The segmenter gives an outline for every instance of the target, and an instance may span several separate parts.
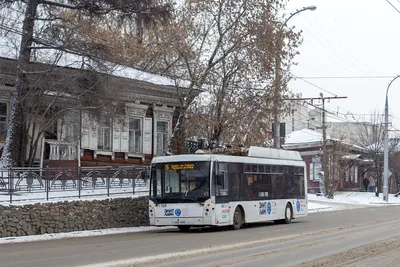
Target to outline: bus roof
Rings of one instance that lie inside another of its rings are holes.
[[[264,164],[285,165],[304,166],[305,164],[301,157],[299,152],[295,151],[290,151],[267,148],[257,147],[252,146],[249,150],[248,156],[238,156],[215,154],[190,154],[169,156],[157,157],[153,158],[152,163],[180,162],[197,161],[208,161],[215,160],[223,162],[233,162],[253,164]]]
[[[303,160],[299,152],[297,151],[293,151],[278,149],[267,148],[261,147],[251,146],[249,150],[248,155],[250,157],[263,158],[274,159],[278,159],[293,160],[302,161]]]

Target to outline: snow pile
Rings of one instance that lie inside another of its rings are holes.
[[[135,194],[133,194],[132,189],[127,188],[117,189],[110,190],[110,195],[108,198],[106,189],[86,190],[82,190],[81,194],[81,198],[78,198],[78,191],[68,191],[50,192],[50,196],[49,200],[46,200],[46,193],[29,193],[27,192],[23,193],[19,192],[19,193],[12,196],[14,202],[10,203],[9,201],[10,197],[7,193],[0,193],[0,206],[19,205],[24,205],[42,203],[48,203],[80,201],[88,201],[110,199],[117,198],[138,197],[149,196],[149,191],[148,187],[142,187],[135,190]]]
[[[160,230],[164,230],[177,229],[176,227],[162,227],[146,226],[141,227],[117,228],[110,229],[92,230],[84,231],[80,231],[65,233],[48,234],[29,236],[12,237],[0,238],[0,244],[13,243],[31,242],[38,241],[53,240],[71,238],[100,236],[104,235],[119,234],[141,232]]]
[[[396,197],[392,194],[389,195],[389,202],[383,201],[383,196],[381,193],[379,198],[375,196],[375,193],[365,192],[336,192],[333,200],[313,194],[308,194],[308,205],[309,213],[314,213],[318,212],[339,210],[348,209],[362,208],[366,207],[375,206],[400,205],[400,198]]]
[[[337,203],[357,205],[365,206],[378,205],[380,206],[385,205],[391,205],[396,204],[400,205],[400,198],[396,197],[392,194],[389,194],[389,202],[383,201],[383,194],[380,194],[380,197],[375,197],[375,193],[369,192],[336,192],[334,198],[335,199],[328,199],[324,197],[320,197],[313,194],[308,194],[308,199],[311,201],[317,201],[327,203],[325,204],[332,203]]]
[[[318,203],[311,201],[309,201],[308,205],[308,209],[309,213],[313,213],[329,211],[339,210],[340,209],[336,206],[335,208],[333,205],[329,205]]]

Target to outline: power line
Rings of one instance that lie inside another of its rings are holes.
[[[315,49],[334,63],[339,67],[348,71],[356,75],[358,75],[359,74],[346,66],[340,63],[340,61],[337,61],[336,58],[343,59],[340,57],[331,51],[330,51],[332,55],[336,56],[337,57],[332,57],[330,56],[325,52],[320,49],[320,47],[326,47],[326,44],[322,43],[322,46],[319,46],[313,43],[310,39],[306,39],[306,41],[310,43]],[[310,31],[307,32],[317,40],[318,40],[321,39],[316,36]]]
[[[386,0],[386,2],[390,4],[399,14],[400,12],[400,10],[395,7],[389,0]]]
[[[371,70],[374,71],[380,71],[376,69],[375,69],[368,65],[363,63],[354,56],[353,53],[349,53],[346,49],[341,46],[340,42],[337,42],[321,24],[310,14],[308,14],[308,18],[309,16],[313,21],[312,25],[311,25],[313,28],[313,24],[317,29],[319,27],[322,31],[323,34],[328,38],[329,44],[336,44],[336,45],[338,49],[337,50],[341,56],[345,56],[348,61],[349,61],[353,66],[355,62],[358,66],[358,68],[362,66],[362,68],[368,72]]]
[[[393,78],[393,76],[297,76],[297,78],[306,79],[384,79]]]
[[[306,83],[307,83],[321,90],[334,96],[338,96],[337,95],[323,88],[308,81],[303,78],[297,76],[292,74],[294,77],[299,79]]]
[[[336,47],[334,46],[335,40],[331,37],[327,35],[325,30],[320,31],[313,26],[317,24],[315,23],[309,23],[307,20],[307,24],[312,30],[313,31],[308,30],[308,34],[309,32],[316,40],[322,44],[322,47],[326,48],[328,51],[338,59],[343,61],[350,65],[353,69],[361,73],[370,72],[371,67],[364,67],[364,64],[359,62],[357,59],[353,59],[348,56],[349,53],[344,49],[342,47],[342,51]],[[317,35],[317,38],[313,33],[314,31]]]

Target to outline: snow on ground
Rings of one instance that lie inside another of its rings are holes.
[[[365,192],[336,192],[334,198],[335,199],[329,199],[322,196],[318,196],[315,194],[308,194],[308,203],[309,213],[314,213],[318,212],[340,210],[345,209],[349,209],[362,208],[372,206],[400,205],[400,198],[396,197],[392,194],[389,195],[389,201],[387,202],[383,201],[383,196],[381,193],[379,198],[375,196],[375,193]]]
[[[324,197],[320,196],[316,196],[316,194],[308,194],[308,199],[311,201],[317,201],[329,203],[340,203],[358,205],[387,205],[400,204],[400,198],[396,197],[392,194],[389,194],[389,202],[383,201],[383,194],[380,194],[380,197],[375,197],[375,193],[369,192],[336,192],[333,199],[328,199]]]
[[[37,193],[19,192],[12,195],[13,202],[10,204],[9,200],[10,198],[9,194],[4,192],[0,194],[0,206],[19,205],[23,205],[41,203],[51,203],[69,201],[67,202],[76,201],[82,201],[89,200],[87,201],[110,199],[117,198],[149,196],[149,191],[148,187],[141,187],[135,189],[135,194],[133,194],[132,189],[124,188],[110,189],[110,197],[107,196],[107,189],[85,190],[81,190],[81,196],[82,197],[78,198],[78,191],[74,190],[69,191],[65,191],[49,192],[49,200],[46,200],[46,193]]]
[[[339,209],[338,207],[334,207],[331,205],[322,204],[311,201],[309,201],[308,204],[308,209],[309,213],[314,213],[328,211],[338,210]]]
[[[146,226],[141,227],[117,228],[110,229],[90,230],[84,231],[80,231],[65,233],[46,234],[29,236],[13,237],[0,238],[0,244],[29,242],[51,240],[56,240],[70,238],[100,236],[105,235],[122,234],[126,233],[143,232],[161,230],[178,229],[175,227],[162,227]]]

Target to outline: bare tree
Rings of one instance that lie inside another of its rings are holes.
[[[376,186],[377,184],[376,196],[378,197],[381,190],[383,171],[383,158],[384,136],[384,131],[383,116],[377,111],[373,111],[371,114],[370,121],[364,123],[362,128],[359,130],[358,135],[359,144],[365,149],[367,155],[373,162],[373,163],[369,170],[373,173],[376,178]],[[398,147],[399,141],[397,137],[393,137],[389,139],[389,155],[396,151]]]
[[[34,72],[30,63],[33,57],[42,57],[47,61],[59,60],[59,51],[93,59],[100,59],[102,47],[96,43],[86,42],[75,33],[76,27],[65,27],[65,17],[59,15],[63,12],[67,11],[89,18],[115,14],[122,19],[135,19],[139,24],[138,29],[143,28],[144,22],[158,16],[163,16],[171,11],[171,6],[168,2],[164,4],[150,0],[133,1],[127,0],[108,1],[104,0],[98,1],[70,1],[66,3],[58,1],[44,0],[0,0],[0,6],[2,10],[7,9],[10,14],[15,12],[15,5],[25,11],[21,17],[22,22],[20,28],[2,24],[0,28],[4,30],[10,30],[21,36],[19,47],[15,84],[11,98],[11,109],[6,140],[0,164],[4,167],[23,164],[24,152],[24,144],[26,144],[26,117],[23,109],[30,105],[27,100],[32,100],[27,92],[29,87],[25,75],[27,71]],[[54,58],[48,58],[53,52]]]
[[[183,119],[187,117],[188,108],[194,122],[201,120],[203,124],[198,124],[199,132],[201,127],[206,129],[205,136],[212,142],[227,142],[231,141],[239,143],[250,142],[249,134],[254,137],[253,133],[262,133],[264,140],[270,127],[269,118],[272,95],[271,90],[273,82],[273,58],[278,53],[284,54],[288,68],[295,53],[293,49],[300,43],[299,35],[291,29],[286,34],[289,40],[283,51],[276,51],[277,46],[275,37],[277,29],[280,24],[279,13],[283,7],[283,1],[278,0],[268,2],[256,0],[248,1],[239,1],[221,0],[217,1],[188,1],[177,23],[170,28],[184,36],[171,35],[174,40],[169,43],[172,53],[164,56],[165,72],[176,76],[183,77],[190,81],[189,90],[199,88],[208,89],[208,103],[202,102],[200,107],[198,102],[191,108],[194,98],[182,97],[182,111],[175,132],[179,131]],[[241,123],[244,117],[250,118]]]
[[[327,174],[328,179],[325,179],[325,192],[327,198],[334,198],[334,194],[337,190],[340,184],[340,181],[343,175],[348,168],[351,167],[351,163],[343,157],[350,153],[352,149],[352,144],[346,143],[344,137],[340,139],[331,139],[327,140],[327,154],[322,156],[328,156],[328,161],[327,170],[324,170],[324,176]]]

